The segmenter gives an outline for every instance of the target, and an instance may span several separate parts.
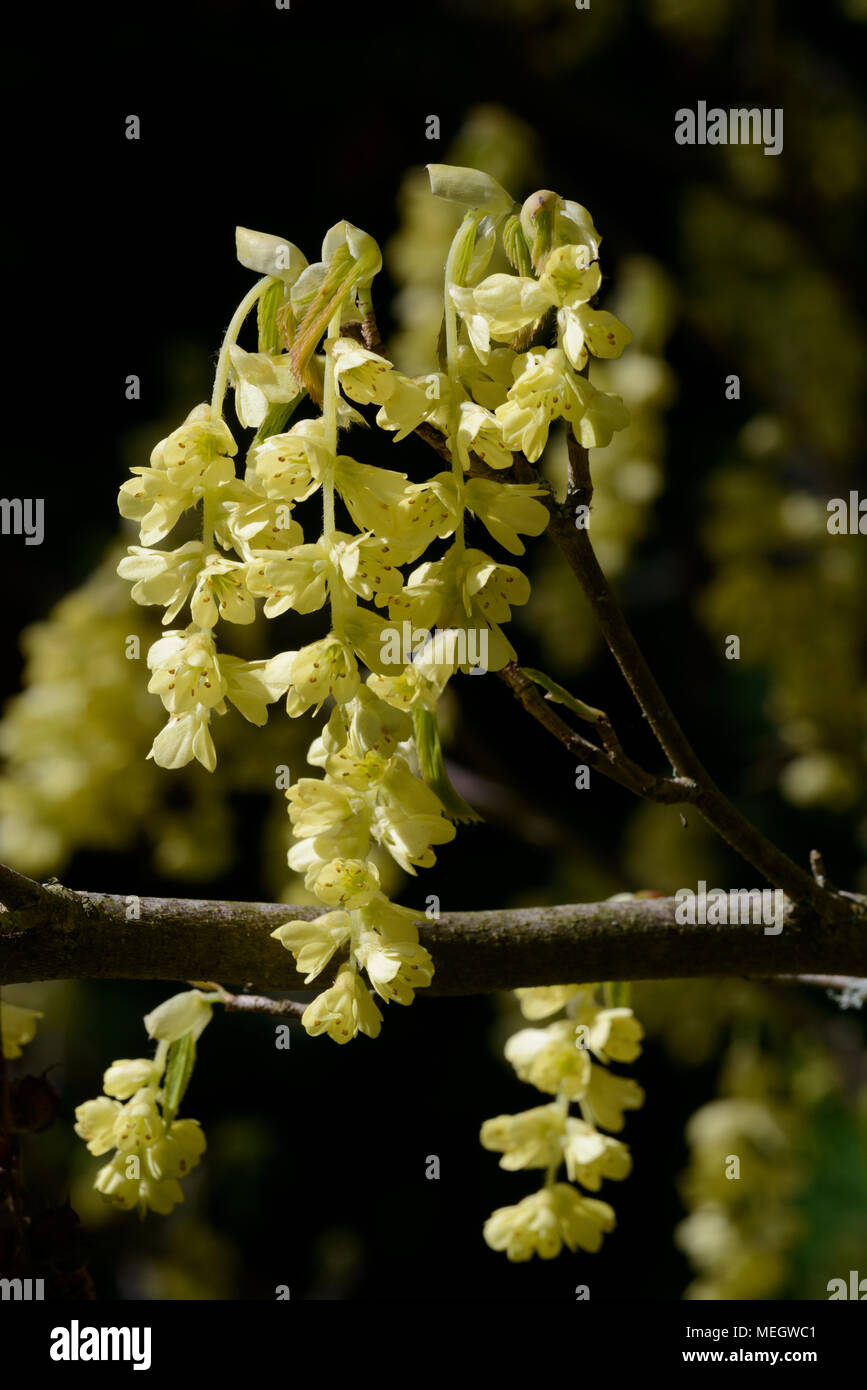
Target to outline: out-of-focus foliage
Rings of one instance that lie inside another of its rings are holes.
[[[230,803],[233,794],[270,785],[277,765],[301,759],[303,738],[295,738],[295,729],[265,729],[255,742],[241,718],[235,718],[235,732],[218,778],[212,778],[196,763],[167,778],[146,755],[160,722],[160,708],[141,679],[141,656],[159,635],[159,624],[129,598],[128,586],[114,572],[123,549],[112,544],[102,564],[84,584],[61,600],[43,622],[26,629],[21,640],[27,659],[22,693],[11,700],[0,724],[0,745],[7,761],[0,783],[0,858],[27,873],[39,875],[62,871],[77,850],[122,850],[140,843],[148,845],[157,872],[185,879],[208,879],[225,870],[234,858],[237,822]],[[243,633],[242,643],[255,652],[262,633]],[[285,872],[274,879],[282,887]]]

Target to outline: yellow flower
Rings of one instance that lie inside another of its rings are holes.
[[[302,387],[296,379],[289,353],[273,355],[269,352],[248,353],[234,343],[229,349],[233,382],[236,391],[235,408],[239,423],[246,428],[258,429],[264,422],[271,404],[291,402],[302,393]]]
[[[524,1018],[535,1020],[547,1017],[563,1008],[575,994],[579,992],[579,986],[573,985],[521,988],[514,991],[518,999]]]
[[[347,730],[351,736],[353,744],[360,752],[378,751],[386,758],[395,751],[400,742],[412,737],[412,721],[406,713],[391,707],[373,693],[372,687],[361,686],[347,709]]]
[[[137,1146],[141,1151],[133,1154],[128,1148],[118,1151],[113,1160],[99,1171],[95,1183],[97,1190],[108,1200],[126,1211],[138,1207],[142,1213],[150,1209],[164,1216],[185,1199],[178,1178],[186,1175],[198,1162],[207,1145],[197,1120],[175,1120],[168,1131],[154,1129],[152,1140]]]
[[[367,792],[383,777],[393,763],[390,755],[385,756],[375,749],[369,749],[360,755],[353,752],[352,747],[347,743],[327,756],[325,765],[328,777],[340,787],[358,792]]]
[[[599,292],[601,284],[601,274],[598,263],[590,260],[590,251],[586,246],[570,245],[556,248],[547,259],[545,270],[540,279],[540,287],[558,308],[557,318],[561,343],[570,362],[577,371],[584,367],[588,357],[588,350],[596,356],[608,358],[618,357],[631,340],[631,332],[611,313],[589,307],[588,301]]]
[[[177,1204],[184,1202],[183,1193],[178,1180],[171,1178],[156,1182],[150,1177],[129,1177],[130,1161],[128,1157],[118,1153],[113,1161],[98,1171],[94,1186],[108,1201],[124,1210],[131,1210],[138,1206],[143,1211],[151,1210],[163,1215],[169,1214]]]
[[[382,892],[376,892],[368,903],[358,909],[359,920],[367,929],[376,930],[386,941],[400,943],[416,943],[418,939],[417,923],[424,920],[424,913],[419,911],[394,904]]]
[[[437,861],[432,846],[447,843],[456,837],[455,825],[445,817],[442,805],[435,793],[419,778],[413,776],[404,760],[396,757],[385,775],[376,786],[371,833],[389,852],[405,871],[414,874],[417,867],[430,867]]]
[[[165,552],[131,545],[128,555],[118,563],[117,572],[122,578],[135,581],[130,594],[134,601],[142,605],[158,604],[167,608],[161,622],[166,623],[173,619],[182,606],[205,561],[204,547],[201,541],[189,541],[177,550]]]
[[[146,546],[152,545],[163,539],[173,528],[185,510],[195,505],[197,499],[193,488],[173,482],[165,471],[138,467],[131,470],[136,476],[121,485],[118,496],[118,508],[121,515],[140,524],[140,540]]]
[[[264,482],[258,473],[248,469],[245,481],[237,479],[220,492],[215,512],[215,537],[226,550],[233,549],[248,561],[255,561],[262,552],[285,551],[301,544],[304,538],[302,528],[291,516],[292,503],[269,495]]]
[[[333,829],[353,813],[353,803],[344,788],[316,778],[301,778],[289,788],[286,794],[290,803],[289,812],[295,835],[301,837],[315,836]]]
[[[640,1108],[645,1098],[643,1089],[633,1080],[614,1075],[602,1067],[592,1064],[589,1084],[583,1097],[584,1108],[588,1118],[594,1124],[616,1133],[624,1127],[624,1111]]]
[[[369,849],[369,838],[370,814],[363,806],[358,812],[311,837],[300,839],[290,850],[287,857],[290,868],[305,875],[305,887],[312,889],[320,872],[334,860],[362,860]]]
[[[115,1147],[115,1126],[123,1108],[119,1102],[105,1095],[76,1106],[74,1132],[86,1142],[89,1152],[95,1156],[101,1156]]]
[[[154,1063],[149,1059],[123,1059],[115,1062],[104,1072],[103,1087],[106,1095],[122,1100],[128,1099],[140,1089],[156,1084],[158,1079]]]
[[[320,484],[322,471],[329,461],[322,419],[301,420],[285,433],[273,436],[249,452],[247,462],[247,474],[254,473],[260,480],[269,498],[289,502],[302,501],[312,494]]]
[[[567,1117],[565,1121],[565,1140],[563,1150],[569,1181],[581,1183],[587,1190],[598,1191],[604,1178],[616,1180],[625,1179],[631,1171],[632,1163],[628,1147],[620,1141],[603,1134],[587,1123],[572,1117]]]
[[[315,543],[298,545],[283,555],[251,564],[247,572],[247,583],[251,594],[267,596],[264,610],[267,617],[275,617],[290,607],[302,614],[316,611],[325,604],[328,594],[328,553],[321,540]]]
[[[114,1142],[119,1151],[126,1153],[139,1152],[162,1138],[164,1126],[155,1098],[155,1091],[145,1089],[138,1093],[121,1108],[114,1125]]]
[[[195,758],[212,772],[216,764],[216,756],[209,728],[211,709],[225,714],[224,698],[230,700],[247,720],[260,726],[267,721],[267,705],[283,693],[268,675],[266,661],[249,662],[227,654],[218,657],[212,635],[208,632],[191,627],[183,631],[170,632],[153,644],[148,654],[148,664],[153,673],[147,690],[158,694],[173,717],[155,739],[150,754],[158,765],[167,768],[179,768]]]
[[[563,1019],[543,1029],[524,1029],[511,1036],[505,1044],[505,1054],[521,1079],[550,1094],[560,1094],[571,1100],[582,1099],[586,1094],[591,1081],[591,1063],[586,1051],[576,1045],[575,1024]],[[606,1128],[619,1129],[621,1125],[610,1126]]]
[[[485,363],[481,363],[472,347],[461,345],[458,350],[458,364],[460,380],[475,401],[492,414],[505,399],[513,381],[513,370],[516,357],[515,351],[508,347],[498,347],[491,350]]]
[[[573,433],[584,448],[600,448],[609,446],[614,433],[625,428],[630,422],[630,413],[619,396],[597,390],[589,381],[582,377],[574,377],[571,383],[573,392],[580,405],[581,415],[573,414],[571,418]]]
[[[361,932],[355,952],[357,960],[365,969],[376,993],[386,1000],[406,1005],[412,1004],[415,989],[427,986],[434,974],[434,964],[427,950],[416,943],[386,941],[375,931]]]
[[[558,1105],[548,1104],[514,1115],[502,1115],[484,1122],[481,1129],[481,1142],[484,1148],[501,1153],[500,1167],[512,1171],[527,1168],[546,1168],[554,1161],[560,1161],[566,1117]]]
[[[210,772],[216,768],[216,753],[209,727],[210,710],[200,705],[179,715],[173,715],[155,738],[148,757],[152,757],[157,765],[167,769],[177,769],[196,759]]]
[[[355,522],[363,531],[372,532],[381,538],[391,538],[395,532],[397,506],[406,496],[407,474],[360,463],[347,456],[339,456],[336,461],[335,483]]]
[[[550,423],[561,416],[571,420],[583,413],[583,406],[575,396],[573,385],[575,378],[569,371],[564,352],[559,347],[528,352],[517,358],[514,365],[515,379],[506,399],[494,412],[502,427],[505,446],[514,451],[521,450],[530,462],[537,461],[546,445]]]
[[[311,886],[318,897],[329,906],[351,909],[363,906],[372,900],[379,887],[379,875],[374,864],[360,859],[335,858],[320,869]]]
[[[513,462],[512,453],[503,445],[502,424],[491,411],[473,401],[464,401],[460,406],[458,428],[458,442],[461,447],[464,467],[468,467],[469,461],[468,455],[473,452],[492,469],[503,469],[511,466]]]
[[[345,394],[360,404],[384,404],[394,393],[397,375],[391,362],[348,338],[338,338],[327,343],[326,352],[334,362],[338,380]]]
[[[0,1036],[4,1058],[11,1060],[21,1056],[23,1047],[33,1040],[36,1030],[36,1020],[44,1017],[43,1013],[22,1006],[0,1002]]]
[[[336,462],[336,485],[356,525],[364,531],[373,532],[379,540],[397,543],[405,559],[420,554],[433,539],[445,537],[454,531],[459,516],[455,481],[449,473],[441,473],[424,483],[409,485],[404,474],[359,463],[341,455]]]
[[[226,697],[248,721],[260,726],[267,722],[267,706],[277,698],[266,675],[267,662],[263,660],[249,662],[230,654],[220,654],[219,659],[220,672],[224,683]]]
[[[454,634],[465,633],[464,650],[457,648],[457,656],[467,655],[459,664],[464,671],[480,663],[495,672],[517,656],[498,624],[509,619],[512,605],[524,604],[530,596],[530,586],[525,576],[513,566],[501,565],[479,550],[469,549],[459,555],[453,547],[441,560],[424,563],[412,571],[402,592],[390,602],[389,611],[393,620],[408,619],[411,624],[430,631],[435,627],[442,629],[412,660],[422,674],[442,687],[456,665]]]
[[[178,483],[190,484],[194,478],[200,480],[210,476],[209,471],[216,461],[230,459],[237,453],[237,447],[225,422],[212,417],[210,405],[204,402],[191,411],[182,425],[154,447],[150,459],[152,469],[166,469]]]
[[[212,708],[223,699],[226,689],[212,635],[191,626],[185,630],[176,630],[166,634],[150,647],[147,659],[149,669],[153,672],[147,688],[149,692],[159,694],[167,710],[174,715],[194,711],[197,707]]]
[[[240,562],[227,559],[214,552],[208,557],[196,580],[191,605],[191,617],[202,628],[213,627],[219,617],[231,622],[245,624],[253,622],[255,615],[255,605],[246,585],[246,566]]]
[[[193,1119],[176,1119],[159,1140],[146,1151],[145,1163],[151,1177],[156,1181],[183,1177],[197,1164],[206,1147],[206,1140],[199,1122]]]
[[[556,1183],[526,1198],[515,1206],[500,1208],[485,1222],[484,1237],[491,1249],[505,1252],[510,1261],[526,1261],[536,1254],[543,1258],[552,1258],[559,1254],[564,1244],[573,1252],[579,1248],[594,1252],[600,1248],[603,1234],[613,1229],[615,1222],[614,1210],[606,1203],[581,1196],[567,1184]]]
[[[550,425],[554,419],[563,417],[571,424],[574,436],[586,448],[603,447],[610,443],[613,432],[625,428],[629,421],[628,411],[618,396],[599,391],[586,379],[573,373],[561,348],[526,352],[515,364],[516,377],[506,400],[494,413],[502,426],[504,443],[508,449],[522,450],[531,463],[539,458],[546,444]]]
[[[459,518],[456,482],[450,473],[440,473],[426,482],[407,482],[406,475],[341,456],[336,460],[335,477],[336,485],[356,525],[364,531],[373,531],[379,540],[399,545],[401,561],[419,555],[433,539],[452,534]]]
[[[382,676],[373,674],[368,677],[367,685],[380,699],[399,710],[409,710],[417,708],[435,710],[441,690],[414,662],[393,676]]]
[[[641,1040],[645,1034],[642,1026],[630,1008],[620,1007],[607,1009],[592,1009],[586,1013],[579,1011],[577,1020],[589,1027],[589,1048],[603,1062],[614,1061],[628,1063],[633,1061],[641,1054]]]
[[[472,477],[465,486],[464,497],[466,507],[483,521],[491,535],[512,554],[522,554],[526,550],[517,533],[536,536],[545,529],[549,515],[547,509],[536,499],[546,492],[540,484],[512,484]]]
[[[305,984],[314,979],[328,963],[336,952],[351,939],[351,920],[348,911],[338,910],[323,914],[312,921],[294,919],[278,927],[271,935],[293,954],[300,972],[306,972]]]
[[[332,539],[332,555],[345,582],[352,591],[363,599],[374,601],[377,606],[382,606],[402,588],[403,577],[397,567],[404,559],[400,547],[393,542],[384,541],[373,535],[349,536],[336,531]]]
[[[156,446],[151,455],[150,467],[137,467],[130,470],[135,476],[122,485],[117,499],[121,515],[140,522],[142,544],[151,545],[162,539],[173,528],[183,511],[195,505],[205,494],[216,495],[236,478],[232,458],[238,449],[224,422],[212,420],[209,406],[205,403],[195,408],[181,427]]]
[[[393,389],[377,414],[376,423],[382,429],[395,432],[394,443],[400,442],[423,422],[430,421],[445,430],[450,390],[448,379],[441,371],[413,378],[394,372],[393,377]]]
[[[490,276],[472,289],[451,285],[448,291],[464,322],[473,348],[482,363],[487,363],[491,338],[508,340],[525,327],[542,317],[551,305],[551,297],[535,279],[504,273],[498,273]]]
[[[353,968],[339,972],[335,984],[318,996],[307,1008],[302,1017],[302,1023],[308,1033],[314,1036],[327,1032],[332,1039],[341,1044],[348,1042],[360,1032],[372,1037],[379,1036],[382,1017],[366,986]]]
[[[343,632],[347,642],[363,663],[372,670],[381,673],[389,668],[383,662],[383,634],[388,625],[384,617],[356,605],[354,604],[343,613]]]
[[[299,650],[281,653],[268,662],[265,669],[265,678],[276,695],[288,690],[286,708],[291,717],[297,717],[313,705],[318,709],[330,695],[341,705],[353,696],[360,683],[355,657],[347,643],[333,633]]]

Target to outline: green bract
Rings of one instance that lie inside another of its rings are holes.
[[[431,191],[434,196],[459,204],[471,210],[480,210],[496,214],[505,214],[515,207],[514,201],[495,179],[479,170],[450,165],[428,164],[427,169],[430,180]]]

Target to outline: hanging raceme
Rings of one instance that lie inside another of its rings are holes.
[[[149,1209],[164,1215],[185,1199],[179,1182],[198,1163],[207,1143],[197,1120],[175,1118],[195,1062],[195,1042],[211,1018],[212,1004],[222,998],[219,992],[208,994],[193,989],[168,999],[143,1020],[149,1036],[158,1042],[154,1058],[125,1059],[114,1062],[104,1074],[103,1095],[77,1106],[75,1131],[95,1157],[116,1151],[98,1173],[94,1185],[107,1200],[125,1210],[137,1209],[142,1217]]]
[[[505,1252],[510,1261],[526,1261],[536,1254],[543,1258],[554,1258],[562,1249],[596,1251],[616,1220],[610,1204],[579,1192],[573,1183],[596,1194],[603,1180],[628,1177],[632,1164],[628,1147],[602,1130],[622,1131],[625,1111],[641,1107],[645,1093],[633,1080],[615,1075],[606,1069],[610,1061],[630,1063],[640,1055],[643,1030],[630,1007],[597,1002],[597,985],[521,989],[516,992],[524,1016],[531,1021],[548,1019],[565,1008],[565,1016],[540,1027],[527,1027],[510,1036],[504,1052],[520,1079],[555,1098],[552,1102],[515,1115],[503,1115],[485,1122],[480,1133],[483,1147],[503,1154],[499,1165],[508,1170],[545,1169],[544,1186],[515,1205],[496,1210],[484,1225],[485,1240],[492,1249]],[[582,1118],[569,1114],[572,1103],[578,1103]],[[564,1163],[568,1182],[556,1180]]]
[[[170,715],[149,754],[161,767],[216,766],[215,721],[232,705],[252,724],[265,724],[268,706],[283,697],[290,719],[329,706],[328,718],[310,746],[307,760],[321,775],[299,778],[286,792],[294,842],[287,859],[323,908],[315,921],[289,920],[273,933],[311,983],[336,955],[341,961],[336,979],[303,1012],[304,1027],[342,1042],[381,1030],[380,1001],[408,1004],[433,976],[434,962],[418,940],[419,911],[392,903],[382,889],[374,851],[383,849],[410,875],[435,864],[436,848],[455,838],[456,823],[477,818],[447,782],[436,726],[437,703],[455,673],[497,671],[517,656],[503,628],[531,591],[522,570],[489,554],[485,535],[515,557],[546,527],[545,484],[510,481],[514,449],[538,460],[552,420],[564,416],[586,448],[605,444],[629,419],[619,397],[598,390],[588,381],[588,357],[617,357],[631,336],[617,318],[592,306],[600,285],[597,233],[587,210],[546,190],[518,205],[494,179],[476,170],[431,165],[431,191],[464,210],[445,264],[439,370],[410,378],[371,346],[372,282],[382,263],[377,242],[347,221],[330,228],[312,265],[292,243],[239,227],[237,257],[261,277],[237,307],[220,352],[211,402],[199,405],[120,489],[119,510],[140,526],[140,542],[118,566],[138,603],[160,605],[169,624],[188,606],[190,622],[169,630],[149,651],[150,684]],[[616,1141],[601,1139],[588,1116],[631,1103],[584,1054],[575,1053],[576,1077],[555,1086],[541,1125],[562,1136],[530,1151],[559,1154],[593,1191],[597,1174],[623,1177],[628,1166]],[[450,465],[422,481],[342,452],[341,432],[372,423],[356,407],[375,408],[375,426],[398,444],[421,425],[439,432]],[[259,599],[266,617],[324,612],[322,636],[264,661],[245,661],[222,650],[226,625],[251,622]],[[527,1227],[547,1231],[537,1248],[596,1246],[610,1209],[549,1181]],[[186,511],[199,511],[202,536],[171,550],[158,549]],[[237,476],[238,445],[222,415],[230,384],[240,428],[255,431]],[[494,1248],[525,1249],[502,1212],[486,1228]],[[319,494],[322,520],[315,535],[303,529],[294,511]],[[236,341],[254,307],[259,321],[256,352]],[[604,1011],[597,1011],[593,1044],[603,1061]],[[567,1117],[569,1096],[581,1099],[584,1121]],[[485,274],[495,256],[512,270]],[[477,476],[474,457],[499,476]],[[623,1021],[611,1019],[612,1036],[625,1037]],[[518,1123],[517,1152],[528,1143]],[[516,1151],[506,1125],[507,1156]]]

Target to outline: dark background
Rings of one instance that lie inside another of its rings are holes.
[[[568,5],[335,5],[293,0],[291,9],[218,3],[79,10],[20,36],[9,64],[13,117],[6,152],[10,361],[6,371],[6,491],[46,497],[46,538],[40,549],[3,537],[3,697],[21,682],[14,636],[90,572],[117,528],[116,489],[126,476],[120,442],[129,430],[204,399],[223,331],[250,278],[233,256],[236,223],[288,236],[316,260],[323,230],[344,216],[384,242],[396,227],[395,194],[406,167],[440,158],[471,104],[500,102],[538,130],[545,164],[536,182],[585,203],[605,230],[606,265],[637,249],[661,259],[676,281],[681,273],[677,212],[684,189],[721,180],[717,151],[675,145],[672,115],[682,105],[784,106],[794,122],[806,77],[791,66],[800,52],[835,90],[853,92],[858,70],[855,27],[840,8],[816,4],[731,5],[732,21],[713,44],[673,44],[639,4],[612,5],[612,31],[573,62],[565,51],[564,25],[605,24],[606,0],[593,0],[591,16]],[[484,1041],[495,1012],[490,1000],[433,1001],[420,996],[411,1010],[389,1010],[381,1039],[341,1049],[296,1033],[289,1053],[274,1052],[268,1020],[222,1017],[208,1030],[186,1108],[222,1140],[190,1190],[217,1243],[192,1232],[186,1255],[202,1272],[220,1262],[227,1297],[272,1298],[277,1284],[310,1298],[568,1298],[586,1281],[594,1298],[678,1298],[689,1274],[669,1235],[681,1212],[673,1179],[684,1163],[683,1120],[714,1091],[714,1066],[676,1072],[653,1043],[635,1069],[649,1100],[626,1124],[637,1171],[609,1193],[619,1224],[599,1255],[512,1267],[482,1244],[480,1224],[495,1206],[517,1200],[533,1183],[502,1171],[476,1140],[482,1118],[538,1103]],[[671,419],[667,490],[621,592],[634,625],[712,772],[760,824],[803,863],[814,843],[833,840],[835,877],[849,883],[859,857],[838,816],[796,813],[773,792],[752,799],[746,788],[753,744],[765,734],[760,677],[729,685],[689,602],[708,565],[697,541],[701,482],[756,401],[724,402],[719,382],[734,365],[681,324],[667,353],[681,388]],[[561,751],[515,710],[496,682],[464,683],[458,751],[466,762],[543,801],[551,818],[576,818]],[[82,985],[59,1078],[66,1120],[113,1056],[136,1056],[142,1045],[141,1015],[161,997],[159,985]],[[491,907],[554,874],[554,856],[491,824],[464,832],[439,857],[435,888],[447,908]],[[176,1259],[159,1221],[116,1221],[91,1232],[90,1266],[101,1297],[141,1297],[165,1290],[141,1269]],[[855,306],[864,299],[856,205],[819,217],[797,153],[786,149],[777,209],[837,267]],[[63,876],[70,886],[128,893],[180,892],[134,850],[127,855],[80,855]],[[585,675],[588,698],[607,709],[636,757],[656,757],[612,662],[600,656]],[[596,781],[591,811],[574,827],[589,854],[610,861],[628,808],[619,789]],[[256,804],[251,803],[239,865],[207,887],[211,897],[259,898]],[[200,381],[173,381],[170,349],[180,343],[198,355]],[[64,1194],[62,1139],[38,1171],[51,1196]],[[388,272],[375,283],[381,329],[388,330]],[[124,399],[129,372],[142,377],[141,401]],[[425,141],[425,117],[440,116],[442,141]],[[440,1155],[442,1180],[424,1179],[426,1155]],[[141,117],[142,140],[125,140],[125,116]],[[399,466],[429,462],[411,441]]]

